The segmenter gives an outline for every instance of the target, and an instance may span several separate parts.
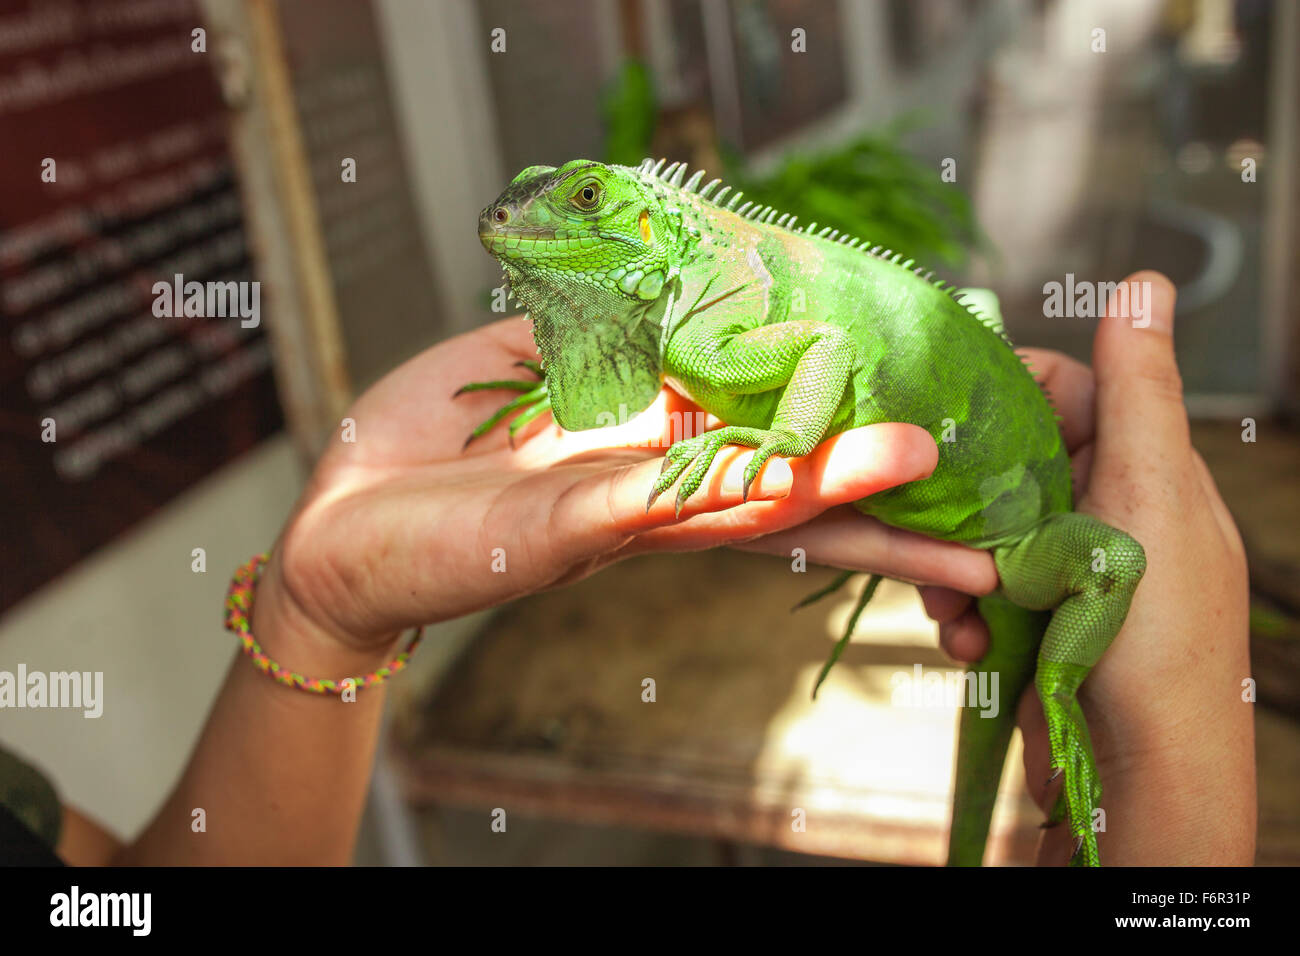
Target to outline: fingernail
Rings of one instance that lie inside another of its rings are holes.
[[[792,490],[793,474],[791,467],[785,459],[773,458],[767,461],[749,490],[748,500],[778,500],[789,496]],[[727,470],[723,477],[722,490],[725,495],[739,497],[744,489],[744,468],[750,459],[746,456]]]
[[[1149,279],[1133,280],[1121,284],[1111,308],[1117,308],[1120,317],[1129,319],[1133,328],[1148,329],[1167,335],[1172,335],[1175,289],[1163,276],[1154,281]]]

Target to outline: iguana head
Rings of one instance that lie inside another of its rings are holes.
[[[524,169],[479,217],[479,236],[486,249],[503,264],[513,295],[525,304],[534,322],[534,338],[541,353],[554,418],[566,430],[581,430],[615,423],[648,408],[662,387],[661,323],[665,320],[667,291],[676,276],[675,223],[652,188],[632,169],[576,159],[560,167],[534,166]]]

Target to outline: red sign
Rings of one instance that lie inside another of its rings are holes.
[[[0,610],[14,602],[281,426],[260,306],[226,132],[225,109],[215,77],[215,64],[194,3],[188,1],[0,2],[0,480],[4,547],[0,551]],[[174,302],[178,282],[186,299]]]

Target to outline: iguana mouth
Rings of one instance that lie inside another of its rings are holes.
[[[567,255],[575,251],[594,247],[600,243],[600,237],[593,232],[578,229],[558,230],[520,230],[516,231],[492,229],[488,231],[480,230],[479,237],[486,250],[494,256],[501,258],[534,260]]]

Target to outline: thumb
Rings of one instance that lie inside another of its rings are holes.
[[[1154,271],[1137,272],[1119,283],[1100,322],[1094,342],[1093,362],[1096,385],[1096,456],[1093,469],[1114,473],[1133,468],[1178,468],[1187,462],[1190,448],[1189,426],[1174,349],[1173,330],[1176,289],[1167,277]]]

